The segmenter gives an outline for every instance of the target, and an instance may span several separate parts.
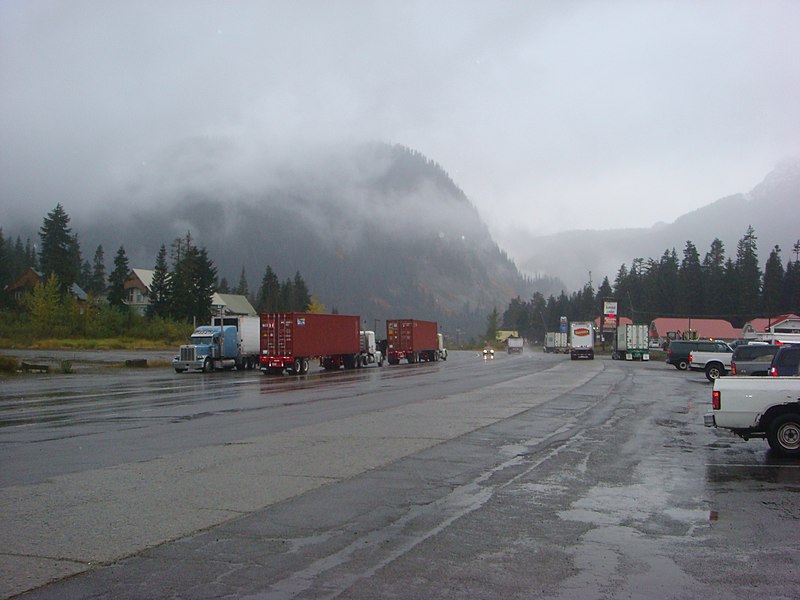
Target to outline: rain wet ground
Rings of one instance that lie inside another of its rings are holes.
[[[711,386],[659,363],[621,363],[603,358],[577,363],[551,356],[499,357],[487,364],[453,352],[453,360],[430,369],[388,369],[311,383],[242,377],[175,379],[184,403],[160,407],[173,420],[146,424],[134,436],[154,450],[139,450],[115,420],[85,434],[89,439],[105,435],[122,446],[113,459],[79,467],[66,461],[45,480],[19,474],[19,482],[3,482],[4,507],[59,491],[70,493],[75,509],[65,509],[52,501],[53,519],[93,515],[101,532],[131,531],[127,545],[82,540],[74,553],[68,542],[37,545],[30,531],[22,535],[28,546],[5,554],[5,564],[51,561],[54,579],[61,568],[84,574],[25,594],[28,598],[154,597],[205,598],[696,598],[795,597],[799,577],[795,559],[800,535],[794,498],[800,487],[798,463],[774,458],[761,440],[746,442],[702,427]],[[27,445],[41,452],[70,445],[43,441],[52,426],[40,424],[0,430],[12,457]],[[80,481],[100,485],[107,496],[81,507]],[[114,519],[117,505],[129,508],[124,523]],[[133,498],[114,498],[115,489],[126,490]],[[217,386],[236,390],[216,399]],[[146,406],[153,392],[142,391],[142,405]],[[4,534],[18,526],[5,521]],[[31,522],[33,533],[47,530]],[[137,412],[126,404],[121,413]]]

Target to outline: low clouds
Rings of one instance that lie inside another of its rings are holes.
[[[316,149],[374,141],[400,143],[420,151],[441,164],[468,195],[501,243],[515,226],[534,232],[647,225],[668,220],[727,194],[750,189],[781,159],[800,155],[800,41],[800,5],[793,1],[496,3],[482,2],[136,2],[7,0],[0,4],[0,223],[13,222],[23,204],[37,221],[59,201],[72,215],[152,189],[165,167],[179,169],[164,180],[166,186],[182,176],[193,186],[225,174],[231,187],[259,188],[265,178],[280,177],[282,164],[302,164]],[[172,165],[166,160],[177,147],[197,145],[205,164]],[[206,154],[203,140],[212,140],[215,153]]]

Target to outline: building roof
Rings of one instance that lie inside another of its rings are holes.
[[[254,308],[244,295],[226,294],[222,294],[215,292],[212,297],[212,307],[223,307],[225,312],[229,314],[248,315],[253,316],[257,314]]]
[[[134,275],[145,286],[148,291],[152,290],[153,279],[155,271],[146,269],[134,268],[129,275],[129,279]]]
[[[783,314],[768,318],[756,318],[744,324],[743,331],[745,332],[768,333],[771,325],[773,327],[779,324],[790,319],[800,319],[800,316],[793,314]]]
[[[12,282],[6,286],[5,290],[12,291],[21,288],[31,288],[45,278],[42,273],[32,268],[28,268],[25,272]],[[77,299],[81,301],[86,301],[88,297],[86,292],[75,282],[70,287],[70,293]]]
[[[668,332],[679,332],[684,333],[690,330],[696,331],[699,338],[723,339],[730,340],[738,339],[741,335],[741,330],[734,328],[729,321],[718,319],[689,318],[658,318],[653,320],[650,327],[651,331],[651,337],[667,337]]]

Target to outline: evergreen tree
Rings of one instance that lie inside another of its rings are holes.
[[[753,228],[749,226],[744,236],[739,241],[737,245],[737,259],[736,264],[739,277],[738,311],[743,318],[752,318],[760,314],[761,289],[760,291],[761,273],[758,262],[756,238]]]
[[[299,271],[297,271],[294,278],[293,284],[294,310],[301,312],[305,312],[310,304],[311,302],[311,296],[307,286]]]
[[[276,275],[270,266],[267,266],[256,298],[256,308],[258,312],[275,312],[279,310],[280,283]]]
[[[739,272],[736,264],[730,256],[726,261],[723,270],[720,305],[721,307],[721,315],[731,321],[737,317],[739,290]]]
[[[98,245],[95,252],[92,265],[92,272],[88,289],[91,292],[96,295],[100,295],[104,293],[106,288],[106,271],[103,246],[102,245]]]
[[[45,278],[54,273],[63,289],[67,289],[78,280],[80,269],[80,256],[77,238],[71,234],[71,230],[69,226],[70,218],[59,203],[45,218],[39,233],[41,242],[39,257],[40,268]]]
[[[784,279],[783,264],[781,261],[781,248],[776,244],[770,253],[765,266],[764,264],[764,283],[761,290],[761,305],[769,316],[779,314],[785,311],[788,307],[782,295],[784,284]]]
[[[189,234],[186,239],[181,241],[177,240],[173,247],[178,249],[174,256],[181,257],[176,261],[174,271],[171,278],[170,312],[174,318],[188,322],[198,322],[203,323],[209,320],[211,313],[211,301],[217,276],[216,269],[209,257],[205,248],[199,249],[192,243]]]
[[[125,306],[126,294],[124,285],[127,280],[130,271],[127,258],[124,247],[120,246],[114,259],[114,268],[109,277],[109,282],[108,301],[111,306],[120,308]]]
[[[288,278],[281,284],[279,298],[279,310],[284,311],[293,311],[295,306],[294,286],[291,279]]]
[[[487,327],[485,335],[485,341],[488,343],[494,343],[497,339],[497,333],[499,329],[499,314],[497,308],[495,307],[492,312],[488,315],[487,320]]]
[[[687,240],[678,274],[678,300],[677,307],[680,314],[685,316],[704,315],[705,305],[703,295],[703,274],[698,251],[691,241]]]
[[[702,266],[704,276],[703,281],[704,314],[718,316],[728,312],[724,295],[725,259],[724,243],[716,237],[711,244],[709,252],[705,255]]]
[[[216,287],[217,291],[222,294],[230,294],[231,292],[227,279],[224,277],[222,277]]]
[[[784,299],[787,313],[800,314],[800,261],[796,260],[794,261],[789,261],[785,272],[784,283],[782,291],[782,295]]]
[[[166,247],[162,243],[156,258],[147,311],[148,315],[152,317],[155,316],[164,317],[168,315],[170,302],[170,275],[166,259]]]
[[[239,282],[233,293],[244,296],[249,297],[249,288],[247,280],[244,266],[242,266]]]
[[[84,260],[81,265],[80,276],[78,281],[78,285],[85,291],[91,291],[90,287],[92,278],[92,268],[88,260]]]

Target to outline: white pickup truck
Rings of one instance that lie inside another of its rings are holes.
[[[733,351],[728,345],[718,342],[721,347],[728,348],[724,351],[717,350],[712,352],[708,351],[693,350],[689,356],[689,369],[704,371],[707,379],[712,382],[731,371],[731,362]]]
[[[746,440],[753,438],[766,438],[770,446],[775,452],[788,456],[800,456],[800,375],[785,377],[726,377],[715,380],[712,395],[712,403],[713,411],[704,415],[704,426],[727,429]]]

